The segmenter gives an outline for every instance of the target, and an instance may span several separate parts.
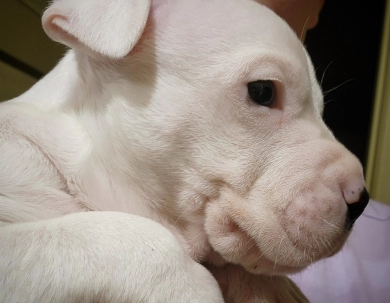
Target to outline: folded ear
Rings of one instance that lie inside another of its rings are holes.
[[[55,0],[43,14],[42,21],[43,27],[48,36],[54,40],[75,49],[90,50],[112,58],[121,58],[128,54],[140,38],[145,27],[148,17],[151,4],[151,0]]]

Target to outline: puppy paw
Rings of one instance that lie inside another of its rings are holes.
[[[218,282],[224,295],[225,302],[230,303],[308,303],[309,301],[295,284],[295,283],[285,276],[271,276],[251,274],[240,267],[235,265],[228,265],[224,267],[218,267],[210,266],[208,267]]]

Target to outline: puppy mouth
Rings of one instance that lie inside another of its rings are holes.
[[[258,274],[277,274],[297,272],[305,267],[299,262],[285,262],[283,254],[285,250],[283,249],[284,241],[289,241],[287,235],[278,241],[275,237],[271,237],[271,241],[267,240],[267,236],[263,237],[262,234],[272,233],[267,227],[258,229],[258,235],[254,236],[249,234],[248,229],[253,226],[258,226],[243,210],[241,215],[247,218],[246,222],[233,217],[227,212],[227,208],[210,205],[206,219],[206,230],[209,242],[215,252],[210,262],[220,266],[224,262],[236,264],[243,266],[247,271]],[[271,248],[278,253],[271,253],[267,250]],[[261,244],[256,239],[265,241]]]
[[[338,227],[341,224],[331,224],[332,228],[322,231],[323,225],[313,225],[293,221],[284,214],[287,210],[279,212],[255,212],[247,206],[235,201],[221,205],[217,203],[210,203],[207,209],[205,226],[210,245],[223,260],[229,263],[238,264],[244,267],[247,271],[258,274],[282,274],[298,272],[319,259],[328,257],[339,251],[350,233]]]
[[[222,223],[219,231],[220,237],[209,236],[210,245],[214,248],[214,254],[211,259],[211,263],[220,265],[226,263],[231,263],[243,266],[248,272],[256,274],[278,274],[293,273],[301,270],[306,266],[294,265],[289,265],[281,264],[277,254],[273,260],[266,257],[265,253],[251,236],[238,224],[230,219],[228,219],[224,222],[218,222]],[[279,255],[280,259],[282,259],[282,255]],[[280,249],[281,253],[284,249]]]

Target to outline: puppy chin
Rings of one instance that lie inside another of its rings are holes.
[[[222,199],[210,202],[206,209],[205,227],[210,244],[215,252],[210,258],[209,262],[219,266],[227,262],[240,265],[250,273],[274,275],[292,273],[300,271],[317,260],[334,255],[343,245],[347,236],[341,237],[333,247],[316,247],[312,246],[304,247],[307,241],[297,238],[296,241],[303,241],[299,244],[291,240],[285,230],[285,226],[281,226],[279,216],[271,211],[254,212],[248,205],[247,201],[231,193],[221,195]],[[296,228],[292,226],[288,228]]]
[[[208,262],[220,266],[229,263],[240,265],[250,272],[257,274],[279,274],[295,272],[299,271],[305,267],[299,266],[287,266],[278,264],[276,260],[271,260],[265,257],[264,253],[259,247],[253,238],[249,236],[247,232],[236,223],[226,211],[226,208],[221,208],[216,205],[210,205],[207,212],[206,221],[206,231],[211,245],[214,250],[214,254],[209,257]]]

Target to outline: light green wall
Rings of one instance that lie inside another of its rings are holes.
[[[36,79],[0,61],[0,102],[6,100],[13,98],[17,96],[31,87],[36,81]]]
[[[390,204],[390,1],[388,0],[385,16],[383,33],[381,54],[380,58],[374,110],[372,124],[367,171],[366,176],[368,188],[372,198]]]

